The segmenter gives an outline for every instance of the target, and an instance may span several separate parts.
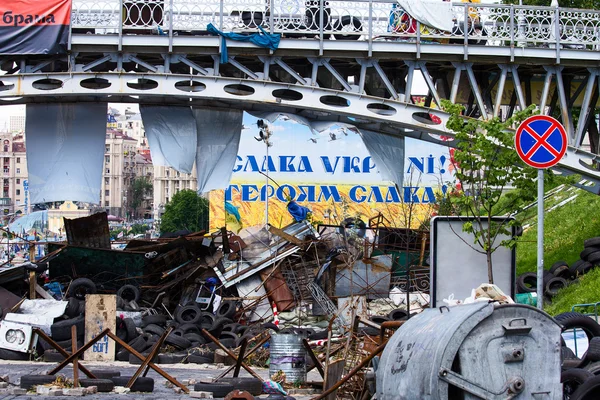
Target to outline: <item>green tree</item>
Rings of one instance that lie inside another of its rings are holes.
[[[131,206],[133,210],[134,217],[136,217],[138,208],[142,205],[145,197],[151,193],[153,186],[147,177],[142,177],[134,179],[132,186],[132,195]]]
[[[470,221],[463,223],[463,231],[473,234],[475,240],[471,248],[486,255],[489,283],[493,283],[492,254],[501,246],[512,248],[516,245],[516,240],[512,236],[511,228],[516,222],[508,217],[501,222],[493,221],[492,217],[506,215],[515,210],[518,204],[535,201],[537,190],[537,170],[527,166],[522,162],[514,148],[514,131],[509,130],[532,114],[534,105],[503,122],[498,117],[490,120],[466,119],[461,115],[464,109],[462,105],[458,105],[445,101],[443,106],[450,115],[447,127],[456,133],[457,147],[454,153],[453,162],[456,169],[455,176],[459,183],[453,186],[452,194],[444,197],[447,209],[460,211]],[[511,239],[495,240],[504,234]],[[552,180],[552,174],[547,173],[548,180]],[[514,189],[509,191],[505,190],[510,186]]]
[[[169,203],[165,207],[165,211],[161,219],[160,228],[161,232],[172,232],[184,229],[194,232],[208,229],[208,222],[209,204],[208,200],[200,196],[194,190],[182,190],[175,194]]]

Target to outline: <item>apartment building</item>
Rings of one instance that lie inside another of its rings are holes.
[[[26,151],[23,134],[15,135],[9,132],[0,133],[0,140],[2,144],[0,148],[0,156],[2,160],[2,195],[0,198],[0,215],[5,216],[11,215],[15,213],[22,213],[26,212],[25,206],[26,200],[26,186],[27,174]],[[28,198],[27,200],[28,205],[31,206]]]
[[[191,174],[181,173],[172,168],[161,166],[154,166],[154,179],[153,184],[154,200],[153,217],[155,221],[159,220],[164,212],[165,205],[169,202],[173,195],[181,190],[186,189],[197,190],[197,181],[195,167],[194,167]]]
[[[103,175],[101,186],[100,206],[108,212],[109,214],[125,218],[127,215],[128,200],[131,195],[131,185],[136,174],[135,159],[137,152],[137,141],[118,130],[108,128],[106,136]]]
[[[12,133],[23,133],[25,129],[25,115],[13,115],[9,117],[9,132]]]

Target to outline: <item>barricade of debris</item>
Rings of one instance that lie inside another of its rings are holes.
[[[124,250],[111,250],[106,213],[101,213],[65,222],[67,242],[50,244],[45,257],[35,262],[20,265],[24,278],[1,290],[3,320],[0,325],[0,359],[21,360],[33,358],[64,365],[80,359],[124,361],[157,369],[157,364],[192,363],[201,364],[222,363],[231,366],[211,383],[197,382],[197,391],[229,393],[229,385],[241,390],[239,382],[223,382],[222,378],[232,370],[236,378],[242,367],[262,383],[250,392],[284,393],[292,387],[317,387],[325,396],[332,393],[357,398],[369,390],[373,377],[366,368],[372,357],[378,354],[388,328],[396,328],[411,315],[421,312],[429,303],[428,232],[387,227],[382,216],[366,222],[350,218],[337,225],[313,225],[304,219],[279,229],[271,225],[250,227],[236,233],[223,228],[213,233],[199,232],[154,240],[130,240]],[[265,382],[252,370],[252,366],[269,368],[272,380]],[[324,382],[307,382],[307,372],[316,368]],[[30,300],[21,300],[23,289],[28,289]],[[12,329],[12,343],[3,333]],[[127,387],[134,387],[141,378],[136,377]]]

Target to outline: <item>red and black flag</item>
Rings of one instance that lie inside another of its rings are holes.
[[[61,54],[66,53],[71,15],[71,8],[72,0],[0,0],[0,54]]]

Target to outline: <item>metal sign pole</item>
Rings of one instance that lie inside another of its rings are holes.
[[[543,281],[544,271],[544,169],[538,169],[538,222],[537,245],[537,308],[543,311],[543,301],[544,285]]]

